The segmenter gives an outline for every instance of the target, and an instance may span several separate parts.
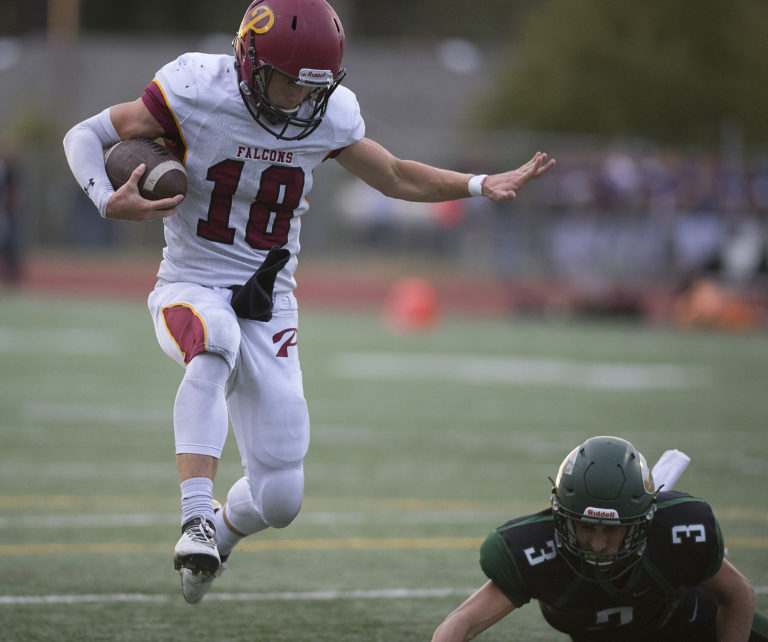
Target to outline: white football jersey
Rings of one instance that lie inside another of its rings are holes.
[[[342,85],[331,96],[324,119],[317,129],[304,139],[296,141],[279,140],[256,123],[246,108],[240,95],[233,56],[187,53],[161,68],[145,93],[144,102],[168,132],[177,129],[188,177],[188,191],[176,214],[164,219],[165,248],[157,277],[166,282],[192,282],[211,287],[243,284],[249,279],[272,247],[283,247],[291,251],[291,259],[277,277],[274,292],[292,291],[296,285],[294,277],[300,245],[301,216],[309,207],[307,196],[313,184],[313,170],[332,152],[353,144],[363,138],[365,130],[356,96]]]

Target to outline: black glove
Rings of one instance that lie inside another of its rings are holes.
[[[233,291],[231,304],[238,317],[265,322],[272,319],[272,295],[276,277],[279,272],[286,264],[290,258],[290,251],[283,248],[273,247],[269,252],[266,258],[251,278],[243,286],[235,285],[228,288]]]

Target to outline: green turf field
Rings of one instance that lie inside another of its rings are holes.
[[[636,325],[536,320],[494,321],[445,320],[433,333],[397,337],[384,331],[376,315],[334,315],[304,309],[299,333],[305,384],[313,425],[303,511],[291,527],[247,539],[205,601],[193,608],[182,600],[170,557],[178,535],[178,489],[172,447],[171,411],[181,369],[159,352],[144,304],[42,299],[17,295],[0,298],[0,453],[0,639],[11,641],[170,640],[358,642],[428,640],[442,618],[484,580],[477,563],[479,543],[492,528],[516,515],[545,507],[556,467],[570,448],[591,435],[612,433],[632,440],[653,463],[666,448],[681,448],[694,460],[677,487],[710,500],[720,518],[731,559],[758,587],[758,606],[768,612],[768,337],[682,332]],[[479,638],[483,640],[561,640],[542,621],[536,607],[528,605]],[[238,456],[230,439],[216,488],[220,497],[239,475]]]

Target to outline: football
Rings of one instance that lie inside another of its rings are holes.
[[[146,171],[139,181],[138,186],[140,194],[145,198],[151,200],[158,200],[187,193],[187,176],[184,166],[162,145],[146,138],[135,138],[121,141],[108,150],[105,155],[105,169],[113,187],[117,189],[126,183],[134,169],[142,163],[146,163]]]

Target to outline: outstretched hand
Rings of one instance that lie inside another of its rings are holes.
[[[537,152],[529,161],[517,169],[498,174],[489,175],[484,182],[482,188],[483,195],[495,202],[500,202],[516,198],[518,190],[530,180],[540,176],[556,164],[555,159],[548,159],[547,153]]]
[[[146,170],[146,165],[142,163],[134,170],[126,183],[116,190],[109,200],[106,211],[106,217],[112,219],[138,221],[145,221],[159,219],[173,215],[176,211],[184,196],[178,195],[171,198],[156,200],[149,200],[142,197],[138,188],[138,182]]]

